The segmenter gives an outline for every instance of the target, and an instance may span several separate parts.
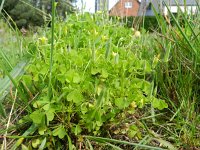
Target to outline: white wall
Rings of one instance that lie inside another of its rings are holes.
[[[109,11],[116,3],[120,0],[109,0]]]
[[[190,13],[194,14],[197,10],[197,6],[185,6],[187,7],[183,6],[180,6],[180,8],[184,13],[185,11],[186,10],[188,14],[192,14]],[[178,6],[169,6],[170,11],[173,13],[177,13],[178,11]],[[168,13],[167,7],[165,5],[164,10],[164,15],[167,15]]]
[[[95,11],[95,0],[78,0],[76,4],[80,11],[81,10],[83,9],[84,12],[89,12],[94,13]]]

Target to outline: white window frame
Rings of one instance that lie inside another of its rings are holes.
[[[132,2],[125,2],[125,6],[123,7],[128,8],[132,8],[133,4]]]

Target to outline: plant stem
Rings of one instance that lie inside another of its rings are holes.
[[[4,4],[5,0],[2,0],[0,8],[0,14],[1,14]]]
[[[50,65],[49,72],[50,72],[49,76],[50,74],[49,79],[48,90],[48,94],[49,100],[51,100],[51,96],[52,96],[51,92],[52,92],[51,88],[52,74],[53,60],[54,43],[54,30],[55,16],[55,0],[52,0],[52,15],[51,30],[51,45],[50,60]]]
[[[6,131],[4,135],[4,139],[2,147],[2,150],[4,146],[4,150],[7,150],[7,143],[6,139],[7,133],[10,123],[12,115],[14,109],[15,101],[16,103],[17,94],[17,90],[16,88],[15,96],[13,98],[13,102],[10,113],[8,119],[8,121],[6,127]]]

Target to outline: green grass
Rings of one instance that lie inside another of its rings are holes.
[[[199,135],[200,131],[198,127],[199,121],[199,93],[200,89],[198,85],[200,80],[199,75],[200,70],[199,63],[200,46],[199,41],[200,40],[199,33],[199,14],[192,17],[181,12],[176,18],[171,12],[170,15],[171,21],[173,22],[173,26],[169,26],[165,24],[162,25],[162,37],[158,39],[158,43],[164,52],[158,50],[161,54],[161,59],[156,71],[156,82],[159,89],[159,95],[165,99],[168,99],[170,105],[168,114],[172,114],[165,120],[169,122],[162,125],[163,131],[164,133],[166,130],[166,136],[171,138],[178,146],[187,149],[190,147],[199,147]],[[175,133],[172,137],[171,132]],[[156,19],[160,20],[163,18],[158,18]]]
[[[76,149],[85,147],[87,149],[184,149],[200,148],[200,121],[199,108],[200,90],[199,86],[200,80],[199,35],[200,24],[199,15],[192,17],[181,12],[177,17],[170,13],[172,25],[168,25],[163,17],[157,14],[156,18],[160,27],[152,33],[142,31],[140,36],[136,36],[134,31],[126,27],[114,19],[110,20],[105,14],[100,13],[92,15],[88,14],[79,14],[69,15],[67,20],[62,22],[53,19],[51,30],[46,28],[38,35],[44,35],[36,39],[18,36],[20,43],[9,43],[10,35],[4,35],[6,40],[1,55],[0,66],[6,66],[2,71],[9,77],[1,78],[0,82],[5,81],[8,89],[11,80],[15,88],[10,88],[9,93],[0,108],[3,108],[4,116],[0,118],[1,122],[0,134],[6,136],[0,146],[9,149],[25,148],[48,149]],[[15,79],[12,72],[23,69],[14,67],[21,60],[28,59],[22,56],[28,52],[29,63],[25,70],[25,74]],[[11,55],[10,51],[17,47],[21,48],[14,51],[15,55]],[[27,51],[23,51],[20,42]],[[6,90],[1,87],[1,91]],[[3,24],[4,28],[9,29]]]

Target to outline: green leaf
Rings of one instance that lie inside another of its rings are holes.
[[[124,109],[125,107],[124,99],[122,98],[119,98],[115,99],[115,105],[120,109]]]
[[[55,118],[54,117],[55,110],[51,108],[52,109],[49,109],[46,113],[47,121],[51,121]]]
[[[60,126],[59,127],[53,130],[53,136],[57,136],[61,139],[63,139],[67,134],[64,128],[65,127]]]
[[[98,68],[92,68],[91,70],[91,74],[94,75],[98,74],[99,72],[100,74],[100,69]]]
[[[81,78],[78,73],[75,73],[73,79],[73,83],[78,83],[76,84],[80,83],[81,79]]]
[[[80,108],[82,114],[85,114],[88,110],[88,105],[89,105],[91,104],[83,103]]]
[[[38,128],[36,124],[32,124],[30,128],[29,128],[24,132],[22,136],[27,136],[33,134],[37,129]],[[20,138],[20,140],[19,138],[13,146],[12,146],[11,150],[15,150],[16,149],[21,145],[24,140],[24,138]]]
[[[66,66],[64,65],[66,64],[63,64],[59,65],[59,71],[62,73],[60,74],[65,74],[67,70]]]
[[[38,100],[33,103],[33,107],[36,108],[44,107],[47,103],[48,105],[50,102],[47,96],[43,96],[45,97],[42,97]],[[46,110],[44,108],[42,109]]]
[[[44,110],[49,110],[50,108],[50,103],[48,103],[42,107]]]
[[[140,83],[142,83],[141,88],[143,92],[145,92],[146,95],[149,95],[151,91],[152,86],[150,82],[144,80]]]
[[[69,83],[73,81],[73,79],[75,72],[74,70],[69,70],[66,74],[66,81]]]
[[[44,134],[47,129],[48,128],[44,125],[42,126],[40,126],[38,130],[38,132],[40,135],[44,135]]]
[[[46,137],[45,137],[42,142],[40,146],[39,145],[39,150],[43,150],[45,148],[46,142]]]
[[[16,143],[12,146],[11,150],[15,150],[23,143],[24,139],[25,138],[21,138],[19,139],[18,139]]]
[[[30,87],[31,85],[32,87],[32,76],[28,75],[24,75],[22,78],[23,81],[25,82],[26,86]]]
[[[136,136],[138,137],[136,138],[141,138],[141,134],[140,131],[136,125],[132,125],[129,127],[128,134],[130,138],[132,138]]]
[[[60,81],[62,83],[64,83],[66,79],[66,76],[63,74],[57,74],[57,76],[56,76],[59,82]]]
[[[68,142],[68,144],[69,148],[68,146],[69,150],[73,150],[73,147],[71,139],[67,134]]]
[[[22,143],[21,150],[29,150],[28,147],[23,144]]]
[[[39,145],[41,141],[39,140],[41,139],[35,139],[33,140],[32,141],[32,147],[34,148],[38,148]]]
[[[133,130],[129,130],[128,133],[128,137],[131,138],[135,137],[135,136],[137,133],[137,131]]]
[[[168,104],[163,100],[157,99],[158,98],[153,98],[153,102],[152,100],[153,106],[155,108],[159,108],[157,109],[161,110],[165,108],[168,108]]]
[[[104,69],[102,69],[101,74],[102,79],[103,78],[107,78],[108,76],[108,72]]]
[[[72,101],[77,104],[83,102],[83,96],[79,90],[75,90],[71,92],[67,95],[67,100],[70,101]]]
[[[44,115],[41,111],[37,110],[35,111],[34,112],[30,114],[30,117],[35,124],[41,124],[42,122],[42,118],[43,120]]]
[[[72,128],[72,130],[74,133],[76,135],[80,134],[82,130],[80,126],[81,125],[76,125],[76,126]]]

